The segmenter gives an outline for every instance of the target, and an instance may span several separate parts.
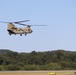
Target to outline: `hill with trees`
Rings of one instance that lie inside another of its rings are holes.
[[[54,50],[50,51],[40,52],[33,51],[29,53],[22,53],[14,52],[10,50],[5,50],[1,49],[0,52],[0,70],[76,70],[76,51],[72,51],[60,50]]]
[[[0,49],[0,54],[5,54],[11,51],[12,50],[4,49]]]

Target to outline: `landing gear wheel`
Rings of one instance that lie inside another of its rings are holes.
[[[7,34],[11,35],[11,33],[9,33]]]
[[[19,35],[22,36],[22,34]]]
[[[26,34],[25,35],[26,37]]]

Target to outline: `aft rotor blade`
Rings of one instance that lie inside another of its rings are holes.
[[[19,24],[21,22],[27,22],[31,20],[23,20],[25,21],[21,21],[13,22],[8,22],[0,21],[2,23],[14,23]]]
[[[26,22],[31,21],[29,20],[26,20],[22,21],[12,22],[15,23]]]
[[[0,21],[2,23],[13,23],[11,22],[6,22]]]

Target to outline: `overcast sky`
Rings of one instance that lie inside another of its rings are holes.
[[[0,23],[0,49],[8,49],[19,52],[30,52],[35,50],[36,51],[48,51],[60,49],[75,51],[76,51],[76,0],[0,0],[0,21],[16,21],[25,20],[29,19],[30,21],[25,23],[25,24],[40,25],[48,25],[46,26],[32,26],[33,33],[26,35],[28,36],[22,35],[24,36],[16,35],[8,35],[7,28],[8,25],[4,23]],[[23,26],[16,25],[16,27],[20,28],[20,27],[22,28]]]

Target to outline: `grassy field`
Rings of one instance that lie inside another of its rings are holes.
[[[76,74],[75,74],[76,70],[71,70],[67,71],[68,70],[64,71],[0,71],[0,75],[72,75],[76,75]],[[57,73],[55,74],[50,74],[52,73]]]

